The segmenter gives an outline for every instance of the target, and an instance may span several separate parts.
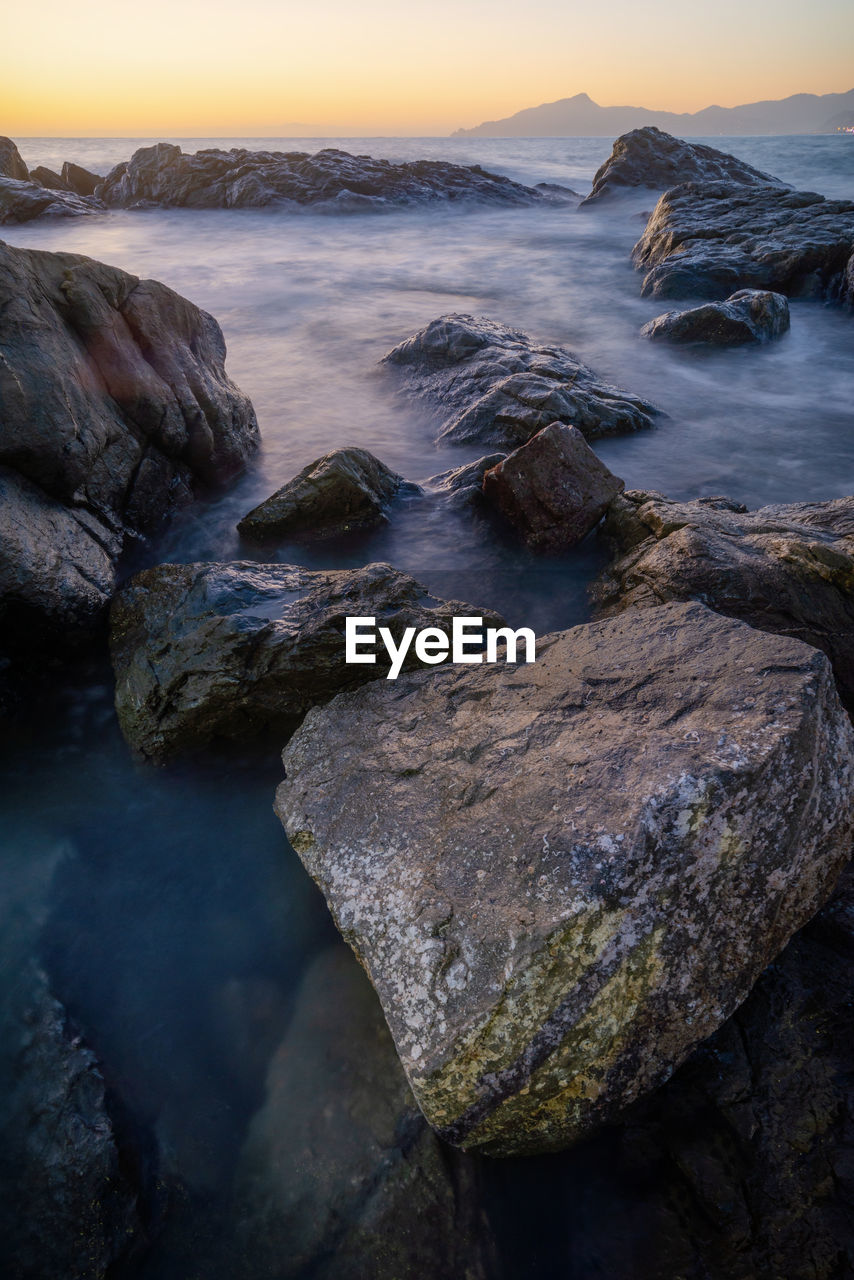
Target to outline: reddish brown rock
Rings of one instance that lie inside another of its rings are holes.
[[[516,527],[531,547],[550,550],[564,549],[577,543],[598,523],[612,499],[624,489],[624,482],[610,472],[593,451],[578,428],[555,422],[542,430],[528,442],[486,473],[483,482],[484,496]]]

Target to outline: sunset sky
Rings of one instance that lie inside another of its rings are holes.
[[[0,80],[0,132],[16,137],[47,135],[215,136],[219,135],[442,134],[586,90],[601,105],[628,104],[679,111],[783,97],[795,92],[841,92],[854,87],[854,2],[843,0],[605,0],[314,0],[149,0],[131,5],[122,0],[37,0],[30,4],[17,0],[4,16],[2,76]]]

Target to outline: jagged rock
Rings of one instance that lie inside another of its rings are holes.
[[[29,181],[36,182],[47,189],[67,192],[73,190],[58,173],[44,166],[38,166],[29,173]]]
[[[92,172],[79,165],[65,161],[62,167],[61,177],[66,186],[81,196],[94,196],[97,187],[104,181],[103,177]]]
[[[104,207],[98,200],[91,198],[85,199],[67,191],[49,189],[36,181],[22,181],[0,176],[0,225],[27,222],[39,217],[75,217],[104,212]]]
[[[127,207],[139,204],[198,207],[315,206],[331,211],[358,212],[401,206],[420,206],[438,201],[472,201],[503,205],[526,205],[555,202],[554,196],[475,166],[462,166],[443,161],[424,160],[396,163],[328,148],[315,153],[208,149],[185,155],[177,145],[160,143],[138,150],[131,159],[113,168],[98,189],[99,196],[110,207]]]
[[[355,530],[373,528],[387,519],[386,512],[391,501],[402,489],[417,493],[417,488],[392,471],[367,450],[356,448],[337,449],[309,464],[275,493],[242,518],[237,527],[242,536],[258,541],[304,536],[319,537],[338,536]]]
[[[616,140],[610,156],[596,172],[591,192],[580,204],[584,207],[626,188],[649,188],[663,191],[682,183],[697,183],[723,181],[747,185],[766,184],[785,187],[778,179],[751,166],[733,156],[703,144],[688,142],[652,126],[631,130]]]
[[[596,455],[576,428],[554,423],[541,431],[528,442],[486,473],[483,479],[483,494],[519,531],[530,547],[543,550],[567,549],[582,540],[598,523],[612,499],[624,488],[624,482],[615,476]]]
[[[450,627],[454,615],[471,615],[471,606],[432,598],[416,580],[384,563],[340,571],[311,571],[297,566],[236,562],[228,564],[160,565],[137,574],[118,594],[111,610],[111,648],[116,677],[116,706],[122,730],[131,747],[158,761],[222,738],[244,738],[274,729],[290,732],[309,708],[332,698],[336,693],[385,676],[390,666],[380,644],[375,664],[345,664],[344,621],[346,616],[375,617],[377,627],[388,626],[398,643],[405,627]],[[481,610],[482,616],[495,620],[497,615]]]
[[[768,186],[737,186],[730,183],[686,183],[667,192],[659,199],[645,230],[631,253],[635,267],[646,272],[641,293],[658,297],[721,297],[743,288],[770,290],[791,296],[844,296],[846,267],[854,249],[854,201],[828,199],[815,193],[784,190]]]
[[[478,1163],[444,1147],[430,1130],[411,1094],[373,990],[349,951],[342,946],[326,950],[314,961],[304,977],[289,1031],[269,1067],[266,1102],[253,1120],[240,1159],[236,1186],[237,1275],[252,1280],[259,1275],[336,1280],[421,1280],[426,1276],[485,1280],[497,1276],[478,1197]]]
[[[533,666],[438,671],[365,687],[311,713],[283,753],[286,776],[275,804],[292,844],[328,899],[335,920],[373,979],[418,1104],[441,1135],[461,1146],[504,1155],[561,1148],[657,1085],[737,1008],[767,964],[826,900],[850,851],[854,801],[854,730],[840,705],[826,657],[790,637],[771,637],[693,603],[665,605],[544,637]]]
[[[722,613],[740,619],[759,629],[797,638],[822,650],[830,658],[844,703],[854,708],[854,496],[823,502],[768,506],[751,512],[723,497],[679,503],[653,492],[627,491],[611,507],[602,530],[612,539],[618,555],[594,590],[602,613],[611,615],[626,609],[659,605],[664,601],[698,599]]]
[[[789,303],[782,294],[746,289],[736,292],[723,302],[711,303],[682,312],[672,311],[660,315],[643,326],[640,334],[651,339],[680,343],[700,342],[717,345],[731,345],[767,341],[782,336],[790,327]]]
[[[212,486],[238,473],[258,443],[258,430],[251,404],[225,374],[223,337],[214,319],[158,282],[146,281],[82,256],[15,249],[0,242],[0,402],[3,406],[3,431],[0,443],[0,526],[0,607],[4,646],[17,640],[27,649],[42,641],[65,648],[100,625],[112,589],[117,559],[128,540],[152,532],[171,510],[190,501],[197,486]]]
[[[29,177],[29,172],[14,142],[7,137],[0,136],[0,177],[10,178],[19,181],[26,182]]]
[[[438,318],[389,352],[383,361],[399,369],[402,388],[410,395],[428,404],[441,415],[441,428],[437,443],[463,444],[471,442],[513,449],[528,441],[536,432],[556,421],[576,426],[587,438],[628,432],[651,426],[657,411],[651,404],[603,382],[563,347],[536,346],[528,335],[482,317],[454,314]]]
[[[483,457],[460,467],[445,471],[429,478],[426,485],[455,506],[464,507],[481,504],[483,497],[483,480],[485,473],[503,461],[507,455],[501,451]]]

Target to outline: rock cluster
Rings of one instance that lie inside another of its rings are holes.
[[[0,241],[0,400],[3,406],[3,432],[0,449],[0,609],[4,646],[19,637],[28,648],[42,639],[65,647],[97,627],[113,589],[117,559],[129,540],[152,532],[172,510],[191,501],[197,486],[213,486],[237,474],[256,447],[259,435],[252,405],[224,373],[225,345],[216,320],[167,288],[81,256],[11,248]]]
[[[743,185],[770,184],[780,187],[785,185],[774,177],[758,170],[733,156],[703,144],[690,142],[674,137],[652,125],[630,131],[616,140],[610,156],[596,172],[591,192],[581,203],[581,208],[627,188],[649,188],[663,191],[685,182],[699,183],[722,181]]]
[[[427,404],[442,419],[437,444],[479,444],[514,450],[552,422],[576,426],[588,438],[629,432],[651,426],[657,411],[651,404],[602,381],[564,348],[535,344],[527,334],[482,317],[454,313],[438,318],[393,349],[383,361],[399,370],[401,386],[406,393]]]
[[[640,334],[654,340],[664,340],[675,343],[693,343],[700,342],[713,345],[736,345],[767,341],[782,336],[790,327],[789,303],[782,294],[745,289],[738,291],[722,302],[714,302],[684,311],[671,311],[660,315],[643,326]]]
[[[368,451],[357,447],[337,450],[309,464],[295,477],[241,519],[237,527],[244,537],[261,542],[288,537],[326,537],[339,536],[361,529],[370,529],[385,521],[388,505],[400,491],[418,492],[417,487],[407,482]]]
[[[822,502],[770,506],[751,511],[722,497],[679,503],[652,492],[627,491],[610,508],[603,530],[613,539],[618,555],[596,588],[601,610],[607,614],[661,604],[665,601],[696,599],[762,630],[795,637],[825,652],[831,660],[844,703],[854,709],[854,497]]]
[[[472,606],[435,599],[416,580],[384,563],[340,571],[309,571],[298,566],[237,562],[225,564],[160,565],[137,574],[117,595],[111,610],[111,649],[116,678],[116,706],[122,731],[130,745],[145,756],[160,761],[224,738],[248,738],[272,730],[291,732],[309,708],[329,700],[338,692],[385,676],[390,666],[381,647],[375,664],[345,664],[344,632],[346,616],[374,617],[377,627],[388,627],[398,644],[405,628],[450,627],[454,615],[471,615]],[[501,624],[496,615],[482,610],[481,616]]]
[[[631,256],[635,267],[645,272],[642,293],[659,297],[724,297],[739,289],[770,290],[790,296],[842,297],[852,302],[851,281],[854,276],[854,201],[832,200],[811,192],[797,192],[766,185],[753,186],[689,182],[667,191],[659,200]]]
[[[283,753],[286,775],[275,804],[293,846],[325,894],[339,927],[372,977],[416,1098],[431,1123],[452,1143],[500,1155],[561,1148],[657,1084],[738,1007],[766,965],[827,898],[850,851],[854,802],[854,736],[823,654],[789,637],[769,636],[693,603],[663,605],[543,638],[533,667],[452,669],[372,684],[311,713]]]

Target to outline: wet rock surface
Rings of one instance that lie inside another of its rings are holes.
[[[604,382],[563,347],[536,345],[528,335],[483,317],[452,313],[437,319],[393,349],[383,361],[399,371],[401,389],[436,412],[442,425],[436,443],[493,445],[503,449],[515,449],[554,421],[576,426],[587,438],[625,433],[652,426],[657,409],[645,401]]]
[[[347,689],[385,676],[390,666],[384,646],[378,641],[375,664],[345,664],[345,617],[375,617],[376,627],[387,626],[399,643],[404,628],[450,627],[454,615],[471,616],[473,606],[434,598],[413,578],[381,563],[354,570],[312,571],[295,566],[238,562],[225,564],[161,565],[137,574],[118,594],[111,609],[111,649],[116,678],[116,709],[126,741],[143,754],[158,761],[222,738],[248,738],[274,729],[291,731],[308,709]],[[491,611],[480,611],[485,618],[501,623]],[[420,665],[411,650],[408,661]]]
[[[685,183],[663,194],[631,256],[635,267],[645,272],[641,293],[658,297],[722,297],[744,288],[775,291],[790,296],[846,297],[846,270],[854,252],[854,201],[827,199],[819,194],[764,186],[737,186],[730,183]]]
[[[854,708],[854,498],[771,506],[751,511],[722,497],[679,503],[658,494],[632,490],[614,501],[602,530],[612,539],[618,554],[594,590],[601,611],[607,614],[679,600],[698,599],[725,615],[740,619],[762,630],[797,638],[822,650],[830,658],[843,702]]]
[[[851,849],[853,730],[838,700],[828,662],[818,651],[786,637],[768,636],[693,603],[641,611],[545,637],[534,665],[421,674],[347,694],[309,715],[284,752],[285,775],[275,805],[293,846],[323,891],[338,925],[371,975],[418,1103],[438,1132],[457,1145],[503,1155],[563,1148],[657,1085],[736,1009],[768,963],[826,900]]]
[[[370,529],[385,521],[387,508],[400,491],[418,492],[417,487],[407,482],[368,451],[357,447],[337,450],[309,464],[295,477],[241,519],[237,527],[243,537],[262,542],[289,537],[319,537],[340,536],[359,529]]]
[[[581,203],[582,208],[627,188],[650,188],[662,191],[686,182],[697,183],[723,181],[747,185],[768,184],[785,187],[778,179],[755,168],[731,155],[706,145],[677,138],[652,125],[627,132],[616,140],[610,156],[596,172],[591,192]]]
[[[483,481],[484,496],[520,533],[530,547],[541,550],[560,550],[573,546],[584,538],[600,520],[612,499],[624,488],[624,482],[615,476],[596,455],[576,428],[556,423],[542,430],[527,443],[485,473]]]
[[[48,188],[39,181],[30,180],[24,181],[0,176],[0,225],[27,222],[40,217],[80,217],[104,212],[104,206],[96,199],[83,199],[69,190]]]
[[[642,327],[641,335],[654,340],[663,340],[675,343],[704,343],[714,345],[734,345],[768,341],[782,336],[790,328],[790,316],[787,299],[781,294],[746,289],[738,291],[723,302],[709,304],[681,312],[673,311],[662,314]]]
[[[112,208],[149,204],[203,208],[313,206],[339,212],[363,212],[392,207],[421,206],[441,201],[465,201],[512,206],[555,202],[555,194],[528,187],[475,166],[462,166],[443,161],[418,160],[399,164],[330,148],[315,153],[208,149],[187,155],[176,145],[160,143],[137,151],[131,159],[114,167],[97,190],[98,197]]]
[[[261,1275],[328,1280],[417,1280],[427,1277],[491,1280],[497,1275],[479,1197],[479,1167],[473,1159],[445,1147],[426,1124],[408,1086],[374,991],[345,946],[323,951],[306,972],[288,1032],[267,1070],[267,1100],[252,1122],[241,1157],[236,1184],[238,1227],[236,1275],[252,1280]]]
[[[20,636],[25,643],[71,644],[99,625],[113,587],[117,558],[129,541],[154,531],[171,511],[191,501],[196,490],[225,481],[239,471],[257,446],[257,425],[251,405],[224,372],[225,346],[217,321],[158,282],[146,281],[82,256],[16,249],[0,243],[0,399],[3,405],[3,437],[0,443],[0,486],[4,499],[0,516],[0,608],[5,644]]]
[[[477,505],[483,501],[483,479],[485,474],[504,460],[507,455],[502,452],[497,452],[485,456],[473,462],[435,475],[427,481],[427,485],[454,505],[462,507]]]

